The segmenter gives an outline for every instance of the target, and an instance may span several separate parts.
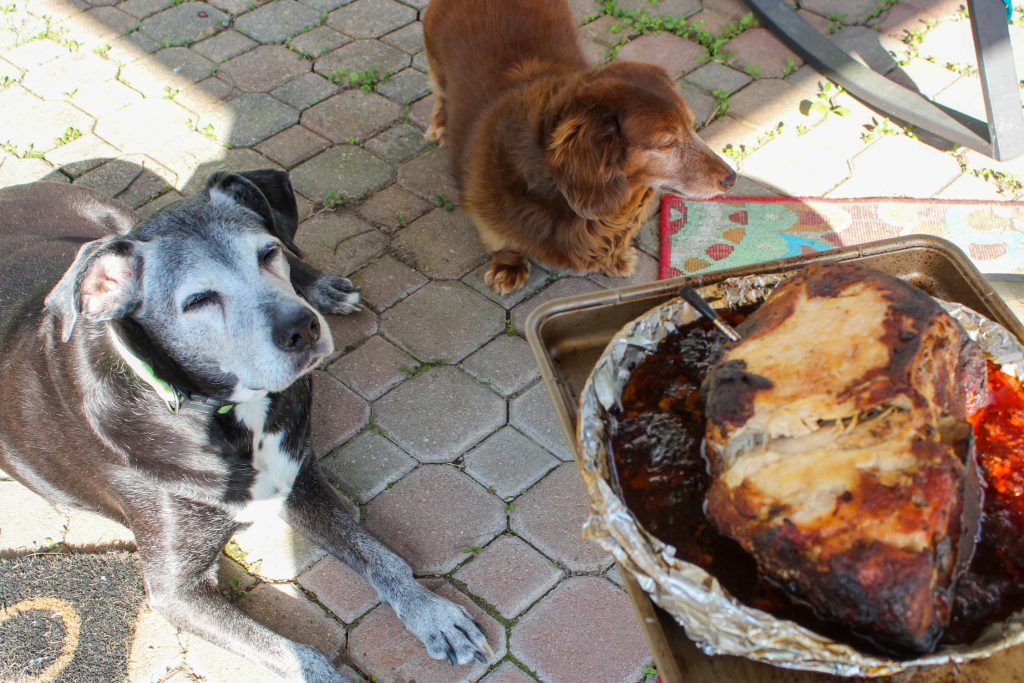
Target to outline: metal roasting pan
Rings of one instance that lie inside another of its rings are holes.
[[[553,407],[570,449],[576,450],[576,423],[579,392],[611,337],[634,318],[673,297],[685,281],[699,287],[737,277],[793,271],[811,263],[826,261],[851,261],[902,278],[934,296],[965,305],[1000,323],[1024,343],[1024,327],[994,288],[954,244],[933,236],[909,236],[697,275],[554,300],[539,306],[527,319],[525,333]],[[686,636],[682,628],[670,615],[656,606],[627,571],[620,571],[663,683],[798,683],[831,680],[832,676],[778,668],[737,657],[704,655]],[[971,664],[902,674],[893,678],[903,683],[1018,683],[1024,683],[1024,647],[1017,647]]]

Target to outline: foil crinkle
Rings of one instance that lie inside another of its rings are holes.
[[[583,529],[584,537],[599,543],[633,576],[644,591],[683,626],[688,636],[708,655],[722,654],[740,656],[781,667],[843,676],[881,677],[920,667],[927,668],[983,658],[1024,641],[1024,612],[1016,613],[1003,622],[989,626],[974,644],[939,648],[936,652],[909,660],[899,660],[866,654],[798,625],[742,603],[730,596],[707,570],[676,558],[674,548],[646,532],[610,486],[608,441],[606,431],[610,416],[633,369],[669,335],[699,316],[683,299],[673,299],[637,318],[612,338],[588,379],[581,398],[577,434],[580,471],[590,500],[589,514]],[[1024,346],[1004,328],[962,304],[939,301],[947,311],[1005,372],[1024,378]],[[779,274],[738,278],[697,289],[713,307],[723,309],[761,303],[786,276]]]

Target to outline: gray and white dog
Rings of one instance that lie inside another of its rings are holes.
[[[0,468],[49,500],[99,512],[130,527],[136,538],[150,605],[176,625],[246,657],[290,680],[334,682],[345,680],[323,653],[275,634],[228,603],[216,589],[217,556],[231,535],[263,512],[273,511],[363,576],[435,657],[460,664],[492,652],[479,625],[461,608],[418,584],[408,564],[370,535],[346,513],[319,469],[310,444],[311,371],[333,350],[332,338],[320,311],[345,313],[357,306],[358,294],[348,281],[319,272],[298,259],[293,237],[298,223],[296,205],[287,173],[266,171],[212,175],[201,193],[171,205],[138,225],[132,212],[101,194],[74,186],[40,183],[0,191]]]

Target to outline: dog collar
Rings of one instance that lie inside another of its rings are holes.
[[[115,348],[122,359],[142,381],[151,387],[164,403],[170,413],[177,414],[186,407],[195,409],[206,414],[226,414],[234,408],[234,404],[218,399],[200,394],[186,392],[157,376],[151,365],[130,350],[117,333],[113,332],[111,336]]]

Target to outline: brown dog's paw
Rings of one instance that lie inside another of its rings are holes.
[[[637,266],[637,254],[635,248],[631,247],[627,249],[613,254],[608,264],[601,270],[605,274],[614,277],[629,277],[633,275]]]
[[[492,262],[484,277],[485,282],[494,292],[502,295],[511,293],[523,286],[529,276],[529,263],[524,260],[522,262],[512,264]]]
[[[425,138],[436,143],[440,146],[444,146],[446,142],[446,113],[443,102],[439,97],[435,103],[433,111],[431,115],[429,124],[424,134]]]

